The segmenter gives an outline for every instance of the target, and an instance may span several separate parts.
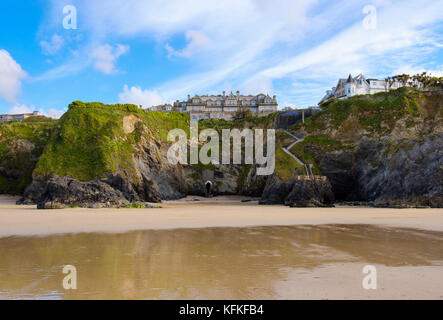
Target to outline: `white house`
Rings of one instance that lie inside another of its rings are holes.
[[[372,94],[388,91],[390,89],[396,89],[403,86],[401,82],[395,81],[390,83],[385,80],[382,80],[371,78],[366,79],[362,74],[360,74],[354,78],[350,73],[347,79],[342,78],[338,81],[337,85],[330,90],[327,90],[325,95],[319,103],[320,104],[333,98],[341,99],[346,98],[357,95]]]
[[[40,116],[42,115],[41,112],[37,111],[35,111],[31,113],[15,114],[6,114],[0,115],[0,123],[8,122],[13,121],[22,121],[32,116]]]

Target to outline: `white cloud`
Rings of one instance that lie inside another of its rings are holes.
[[[168,56],[191,57],[195,53],[199,51],[203,51],[208,50],[212,43],[211,39],[203,32],[194,30],[187,31],[185,36],[188,43],[186,47],[180,50],[175,50],[167,43],[165,47],[168,52]]]
[[[99,43],[116,36],[120,38],[141,37],[152,37],[164,46],[169,56],[177,56],[198,59],[195,77],[204,69],[207,77],[211,74],[217,76],[223,72],[226,76],[248,65],[251,59],[262,54],[274,44],[282,41],[286,42],[303,36],[302,26],[308,27],[307,12],[311,6],[317,4],[319,0],[276,0],[275,4],[265,0],[228,0],[221,2],[202,0],[172,0],[168,1],[156,0],[133,0],[129,6],[125,0],[116,0],[103,2],[95,1],[79,0],[76,5],[79,11],[84,12],[84,19],[85,29],[90,30],[93,40]],[[173,47],[168,39],[185,36],[188,44],[183,48]],[[96,68],[109,72],[112,68],[108,58],[105,62],[96,63]],[[236,63],[237,67],[226,73],[234,57],[241,58],[242,64]],[[107,50],[101,50],[100,55],[110,56]],[[54,7],[59,8],[57,1],[53,1]],[[244,53],[246,57],[239,57],[240,52]],[[266,37],[266,43],[261,41],[262,37]],[[206,79],[212,83],[216,79]],[[261,47],[256,46],[261,42]]]
[[[220,2],[201,0],[132,0],[129,6],[125,0],[94,1],[78,0],[75,5],[84,13],[84,28],[90,32],[91,43],[111,43],[115,38],[128,40],[137,37],[153,39],[170,55],[189,58],[189,72],[185,75],[177,73],[172,80],[159,84],[154,88],[166,99],[181,98],[189,93],[206,93],[211,90],[220,92],[227,84],[235,90],[272,90],[274,85],[283,102],[291,100],[299,105],[301,97],[303,103],[313,103],[323,95],[323,89],[334,85],[337,78],[360,72],[375,77],[388,75],[403,65],[410,65],[414,69],[433,66],[422,62],[431,59],[435,49],[443,47],[442,37],[438,25],[443,19],[443,2],[432,0],[358,0],[352,1],[340,0],[327,2],[316,0],[227,0]],[[113,51],[107,47],[96,55],[106,58],[93,60],[95,68],[107,73],[115,72],[115,61]],[[377,7],[377,29],[365,31],[361,24],[365,16],[361,9],[370,3]],[[300,79],[302,87],[297,89],[297,95],[281,90],[281,83],[286,85]],[[187,41],[183,48],[171,43],[184,36]],[[306,84],[316,84],[307,91]],[[54,5],[58,11],[57,0],[53,0]]]
[[[273,92],[273,89],[272,80],[268,78],[264,77],[256,77],[248,79],[241,87],[241,90],[247,92],[245,93],[256,94],[261,93],[270,94],[270,96]]]
[[[43,54],[48,55],[53,55],[57,53],[62,47],[64,44],[64,39],[60,36],[56,34],[54,34],[51,39],[50,42],[46,41],[41,41],[40,44]]]
[[[443,64],[442,67],[441,65],[439,70],[434,70],[420,66],[402,65],[393,71],[393,75],[407,74],[412,75],[420,74],[426,71],[429,75],[437,77],[443,77]]]
[[[403,7],[395,5],[383,11],[378,10],[378,25],[376,30],[364,30],[360,21],[333,37],[311,49],[286,60],[275,66],[265,69],[260,73],[264,76],[275,78],[280,78],[301,70],[307,73],[316,69],[325,67],[334,72],[341,68],[345,74],[357,65],[364,66],[372,58],[378,58],[382,64],[384,59],[392,61],[390,53],[402,50],[408,50],[412,47],[428,44],[428,36],[422,25],[442,20],[441,11],[443,6],[433,1],[428,1],[427,5],[422,3],[409,4]]]
[[[143,90],[139,87],[134,86],[130,88],[126,85],[124,85],[123,92],[119,93],[119,102],[122,103],[141,105],[146,108],[164,103],[164,100],[160,94],[156,91],[147,90],[147,89]]]
[[[30,107],[24,104],[17,104],[13,106],[6,112],[9,114],[18,114],[27,113],[31,113],[36,110],[34,108],[34,106],[30,106]]]
[[[92,60],[93,58],[94,64],[94,68],[106,74],[116,73],[115,64],[117,59],[122,55],[128,52],[130,47],[126,45],[117,44],[115,48],[108,44],[104,44],[93,49],[91,55]]]
[[[55,119],[59,119],[65,112],[66,111],[55,109],[50,109],[47,111],[43,111],[43,113],[44,115]]]
[[[27,74],[23,71],[21,67],[10,55],[6,50],[0,49],[0,98],[2,98],[9,102],[15,102],[16,98],[20,91],[21,87],[21,79],[26,78]]]

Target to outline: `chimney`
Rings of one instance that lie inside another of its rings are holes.
[[[225,97],[226,92],[224,90],[223,93],[223,97]]]
[[[189,93],[188,95],[188,99],[189,101],[191,97]]]
[[[274,101],[276,101],[276,95],[274,95],[273,98]]]
[[[237,92],[237,97],[239,97],[239,90],[237,90],[237,91],[236,94]]]

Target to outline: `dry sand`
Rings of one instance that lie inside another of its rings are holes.
[[[443,231],[443,209],[402,209],[347,207],[323,208],[291,208],[283,206],[258,206],[257,201],[241,202],[244,197],[217,197],[208,199],[197,197],[190,197],[177,201],[167,201],[162,204],[162,208],[156,209],[75,209],[53,210],[37,210],[35,206],[16,206],[14,197],[0,196],[0,236],[27,235],[43,235],[63,233],[94,232],[123,232],[133,230],[217,227],[246,227],[250,226],[293,225],[344,224],[370,224],[423,229],[428,230]]]

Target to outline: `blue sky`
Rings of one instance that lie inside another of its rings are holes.
[[[281,0],[226,0],[222,1],[202,0],[44,0],[1,0],[0,8],[0,113],[42,110],[45,114],[58,117],[73,100],[132,103],[149,106],[186,98],[187,94],[214,94],[238,90],[246,94],[268,93],[277,96],[280,108],[289,105],[299,107],[315,105],[329,88],[335,85],[338,78],[345,77],[350,73],[383,78],[392,74],[428,71],[435,75],[443,75],[443,1],[427,0],[416,1],[372,0],[359,1]],[[75,6],[77,15],[77,29],[65,29],[62,22],[68,14],[62,11],[66,5]]]

